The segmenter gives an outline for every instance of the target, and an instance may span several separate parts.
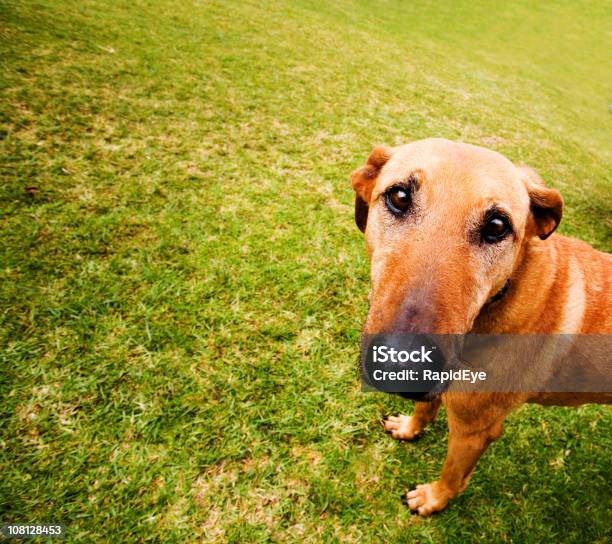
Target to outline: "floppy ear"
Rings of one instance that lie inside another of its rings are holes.
[[[520,166],[519,170],[523,173],[525,182],[530,199],[530,204],[531,214],[535,227],[535,232],[540,239],[544,240],[550,236],[556,229],[560,222],[563,210],[563,199],[559,191],[546,187],[538,174],[532,168],[525,166]]]
[[[383,146],[376,146],[369,156],[365,165],[355,170],[351,176],[352,186],[355,192],[355,221],[359,229],[364,233],[366,228],[370,200],[375,181],[382,167],[389,159],[391,155],[391,150]]]

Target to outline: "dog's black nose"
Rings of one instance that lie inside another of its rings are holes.
[[[372,335],[362,335],[361,370],[363,384],[379,391],[402,394],[401,396],[417,400],[429,400],[445,389],[447,385],[440,377],[446,364],[448,349],[443,349],[440,344],[441,335],[383,333]]]

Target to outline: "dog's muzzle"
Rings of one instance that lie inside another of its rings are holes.
[[[365,389],[399,394],[405,398],[429,402],[439,395],[450,385],[450,381],[441,380],[440,375],[443,370],[453,368],[460,348],[456,335],[442,335],[382,333],[380,334],[363,334],[361,341],[361,373],[362,383]]]

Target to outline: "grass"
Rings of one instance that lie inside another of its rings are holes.
[[[509,418],[505,435],[486,453],[468,489],[443,513],[425,520],[409,515],[399,498],[409,485],[435,479],[444,457],[446,441],[444,416],[417,444],[394,443],[376,423],[382,413],[411,409],[401,398],[360,392],[356,362],[360,327],[366,312],[368,269],[362,238],[353,224],[349,172],[363,161],[375,143],[396,144],[428,136],[442,136],[491,147],[532,166],[565,196],[567,207],[561,230],[611,251],[609,8],[596,2],[516,3],[349,1],[334,2],[102,1],[1,0],[1,241],[0,522],[64,522],[71,542],[437,542],[441,541],[556,542],[610,542],[611,418],[605,407],[557,408],[526,407]]]

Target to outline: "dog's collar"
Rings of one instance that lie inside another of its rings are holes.
[[[504,297],[504,296],[507,292],[509,288],[510,283],[509,278],[504,284],[502,288],[494,295],[488,299],[485,305],[486,306],[488,306]]]

